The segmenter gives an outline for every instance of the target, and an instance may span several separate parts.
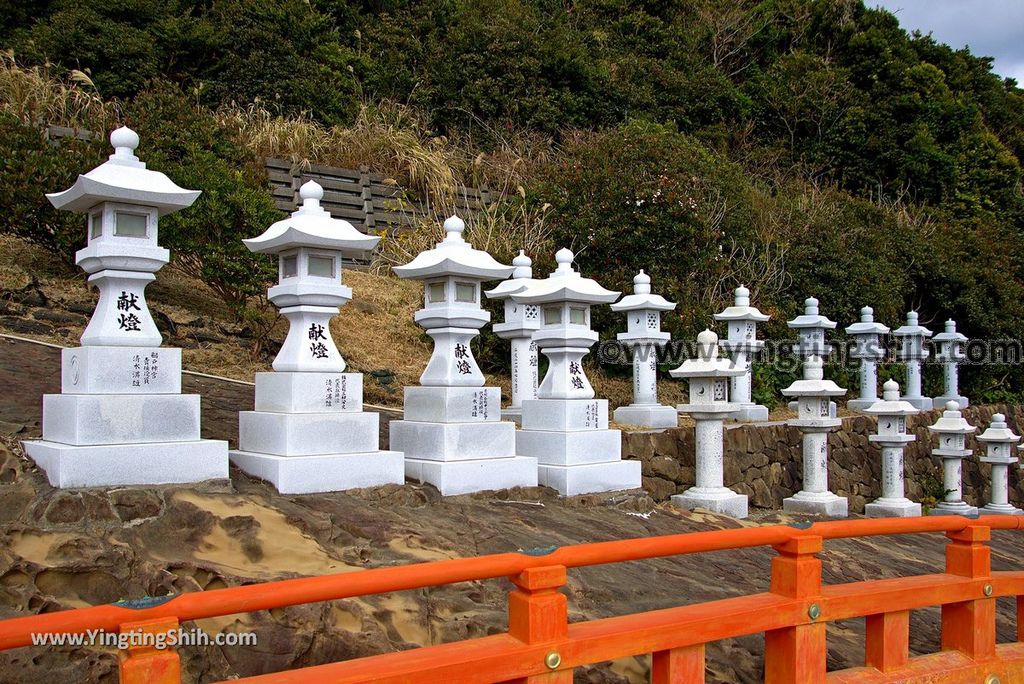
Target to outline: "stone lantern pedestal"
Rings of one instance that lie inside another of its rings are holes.
[[[966,435],[975,432],[976,428],[968,423],[963,417],[956,402],[948,402],[942,416],[928,429],[939,436],[939,449],[932,449],[932,454],[942,458],[943,468],[943,487],[947,494],[930,512],[931,515],[949,515],[954,514],[972,516],[978,514],[978,509],[962,501],[962,460],[972,454],[971,450],[966,448]]]
[[[390,447],[404,452],[407,478],[433,484],[446,496],[489,490],[537,486],[537,460],[517,455],[515,423],[501,421],[500,387],[484,387],[484,378],[472,354],[471,341],[491,316],[480,307],[480,286],[483,281],[508,277],[514,268],[498,263],[487,252],[475,249],[462,238],[465,222],[454,216],[445,221],[446,238],[434,248],[421,253],[410,263],[393,269],[399,277],[424,281],[424,307],[415,313],[416,322],[434,339],[434,350],[417,387],[405,387],[404,419],[390,422]]]
[[[865,516],[870,517],[912,517],[921,515],[921,504],[910,501],[905,495],[904,466],[904,450],[906,445],[915,440],[914,435],[906,434],[906,417],[920,412],[908,403],[900,400],[899,387],[895,381],[889,380],[883,386],[883,399],[875,403],[864,411],[876,416],[878,423],[877,434],[869,435],[869,441],[879,445],[881,450],[882,496],[865,506]]]
[[[593,304],[614,302],[620,293],[607,290],[591,279],[583,278],[571,265],[574,257],[571,251],[562,248],[556,255],[557,268],[548,278],[537,281],[528,288],[511,296],[522,305],[539,305],[541,310],[541,329],[533,336],[540,350],[549,360],[548,370],[538,389],[538,399],[523,401],[523,429],[516,434],[516,453],[538,460],[538,483],[558,490],[564,496],[641,487],[640,461],[621,460],[621,436],[619,430],[608,430],[608,401],[594,398],[594,392],[585,373],[582,360],[599,337],[590,327],[590,309]]]
[[[405,482],[401,452],[379,450],[379,414],[362,411],[362,373],[344,373],[346,365],[331,336],[330,321],[352,297],[351,289],[342,283],[342,257],[364,256],[381,238],[361,234],[348,222],[333,218],[320,205],[324,190],[312,180],[299,188],[303,205],[289,217],[270,226],[262,236],[244,241],[250,251],[278,256],[279,283],[268,291],[269,298],[289,321],[288,336],[273,363],[274,372],[256,373],[255,410],[239,414],[239,449],[230,453],[231,462],[245,472],[270,482],[280,493],[297,494],[334,491]]]
[[[846,328],[846,333],[856,340],[851,356],[860,360],[859,385],[859,398],[849,400],[846,407],[851,410],[866,411],[878,401],[877,392],[877,363],[885,358],[885,350],[881,343],[880,336],[889,333],[889,327],[874,321],[872,307],[863,307],[861,311],[861,321]]]
[[[1009,429],[1004,414],[993,414],[991,426],[976,438],[987,447],[987,454],[979,459],[991,465],[991,490],[990,501],[978,512],[982,514],[1021,515],[1023,511],[1009,503],[1008,468],[1017,463],[1017,458],[1011,454],[1011,448],[1022,439]]]
[[[831,381],[823,380],[823,368],[821,358],[812,355],[804,364],[804,376],[782,391],[783,395],[796,397],[798,417],[786,423],[800,430],[802,434],[803,470],[802,490],[783,500],[783,510],[788,513],[813,514],[834,517],[845,517],[849,511],[847,498],[838,496],[828,490],[828,433],[841,425],[841,420],[830,416],[830,397],[842,396],[846,391]]]
[[[788,327],[797,331],[798,337],[798,342],[794,351],[805,363],[812,357],[817,357],[821,360],[827,359],[832,351],[831,345],[826,341],[826,330],[836,329],[837,323],[819,313],[819,300],[813,297],[805,299],[805,313],[787,322]],[[829,401],[829,417],[835,418],[837,414],[837,407],[835,401]],[[792,401],[787,405],[791,410],[798,411],[798,402]]]
[[[921,410],[927,410],[933,408],[932,398],[923,397],[921,393],[922,379],[922,362],[929,357],[929,353],[925,345],[926,339],[932,335],[931,331],[919,325],[917,312],[911,311],[907,313],[906,324],[892,331],[892,335],[900,339],[900,347],[898,351],[898,356],[906,365],[906,393],[901,399]]]
[[[942,396],[936,397],[932,400],[934,408],[942,408],[950,401],[956,401],[961,409],[967,408],[969,404],[969,399],[959,393],[958,364],[965,359],[963,346],[969,339],[956,330],[956,322],[950,319],[945,322],[944,332],[937,334],[932,339],[932,343],[939,349],[936,358],[943,364],[944,391]]]
[[[532,260],[521,250],[519,255],[513,259],[514,270],[511,278],[503,281],[493,289],[485,292],[486,296],[504,302],[504,322],[492,325],[492,329],[499,338],[510,340],[511,350],[511,394],[509,406],[501,410],[501,417],[521,425],[523,399],[537,399],[538,375],[538,348],[532,337],[540,326],[540,314],[538,305],[520,305],[511,298],[511,294],[524,289],[534,282],[532,275]]]
[[[742,284],[734,291],[734,305],[713,316],[715,320],[727,322],[728,327],[727,340],[720,342],[719,346],[729,352],[734,367],[744,370],[743,374],[730,378],[730,397],[737,410],[729,417],[739,421],[767,421],[769,413],[767,407],[754,403],[752,399],[752,360],[755,354],[763,348],[764,343],[756,338],[756,325],[767,321],[771,318],[750,305],[750,291]]]
[[[729,402],[729,380],[745,373],[745,368],[736,368],[732,360],[718,358],[718,337],[713,331],[706,330],[698,335],[698,358],[685,360],[680,367],[669,372],[673,377],[689,379],[689,403],[677,405],[677,411],[691,416],[695,422],[695,446],[696,484],[681,494],[672,496],[672,503],[684,509],[702,508],[737,518],[745,518],[748,514],[748,498],[724,486],[724,461],[723,422],[737,407]]]
[[[627,313],[627,332],[616,335],[619,341],[631,347],[633,368],[633,400],[631,404],[617,408],[614,413],[615,422],[654,428],[676,427],[679,423],[676,409],[658,403],[657,386],[657,348],[665,345],[670,337],[669,333],[661,331],[660,322],[661,313],[675,309],[675,304],[658,295],[651,294],[650,276],[641,271],[634,279],[634,293],[611,305],[613,311]]]
[[[42,440],[24,442],[25,451],[47,475],[51,484],[60,488],[177,483],[228,478],[227,441],[200,439],[200,396],[181,394],[181,350],[159,347],[162,340],[149,311],[143,290],[169,260],[169,252],[158,245],[158,218],[191,206],[200,193],[178,187],[165,174],[148,169],[134,153],[140,138],[128,128],[119,128],[109,136],[115,151],[106,162],[78,178],[70,189],[46,196],[56,208],[85,213],[88,218],[88,244],[76,254],[76,262],[89,276],[89,283],[99,289],[99,303],[82,337],[82,347],[62,350],[61,394],[43,396]]]

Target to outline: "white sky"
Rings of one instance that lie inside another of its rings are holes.
[[[974,55],[994,57],[993,71],[1001,76],[1014,78],[1024,87],[1024,0],[867,0],[866,5],[882,7],[896,15],[902,28],[909,32],[916,29],[925,34],[930,33],[935,40],[957,49],[968,46]]]

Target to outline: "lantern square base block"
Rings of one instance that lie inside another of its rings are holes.
[[[608,430],[608,399],[565,399],[563,400],[527,400],[523,402],[523,428],[528,430],[573,432],[582,431]]]
[[[830,492],[814,493],[800,491],[796,495],[783,499],[783,510],[787,513],[818,515],[829,517],[848,517],[848,501],[845,497],[841,497]]]
[[[1024,514],[1024,511],[1009,504],[998,504],[988,503],[978,511],[980,515],[1020,515]]]
[[[181,350],[172,348],[112,346],[106,347],[93,346],[62,349],[61,393],[65,394],[179,394],[181,390]]]
[[[228,478],[228,442],[219,440],[208,440],[84,446],[75,446],[42,440],[23,442],[26,454],[45,472],[51,485],[61,488],[188,483]]]
[[[286,456],[235,450],[229,453],[230,461],[238,468],[253,476],[269,482],[282,494],[303,494],[345,490],[391,484],[403,484],[405,480],[402,452],[392,451],[372,451],[357,453]]]
[[[540,464],[565,466],[586,465],[619,461],[621,456],[621,432],[617,430],[600,430],[567,432],[531,430],[524,429],[517,432],[515,449],[517,454],[536,458]]]
[[[42,440],[77,446],[110,444],[114,445],[161,442],[191,442],[200,440],[200,396],[175,394],[97,394],[50,394],[43,397]]]
[[[748,514],[748,497],[736,493],[725,487],[717,488],[703,488],[693,487],[682,493],[671,497],[672,503],[680,508],[691,510],[698,508],[709,510],[715,513],[726,515],[736,518],[746,518]]]
[[[616,460],[616,461],[578,465],[546,465],[542,464],[538,466],[538,484],[556,489],[562,496],[570,496],[593,493],[641,488],[641,462],[632,460]]]
[[[244,411],[239,413],[239,450],[243,451],[284,456],[300,456],[372,452],[378,450],[379,438],[379,414],[370,412],[348,413],[279,413],[256,411]]]
[[[950,401],[954,401],[958,403],[960,411],[966,408],[969,406],[969,400],[966,396],[957,395],[955,396],[942,396],[933,398],[931,408],[938,409],[945,409],[946,404]]]
[[[404,407],[404,417],[406,421],[443,423],[498,422],[501,417],[501,391],[499,387],[443,387],[411,386],[405,388]]]
[[[390,422],[390,447],[405,453],[406,457],[434,461],[454,461],[488,459],[505,459],[515,456],[515,425],[507,422],[473,423],[439,423],[408,421],[404,420]]]
[[[729,415],[729,419],[741,422],[766,422],[769,417],[769,411],[766,406],[755,404],[740,404],[734,413]]]
[[[618,407],[613,413],[615,422],[628,425],[635,425],[653,428],[672,428],[678,426],[678,414],[675,408],[662,405],[631,405]]]
[[[953,503],[944,502],[940,502],[930,509],[929,515],[960,515],[972,517],[978,515],[979,511],[977,507],[971,506],[962,501]]]
[[[255,410],[261,412],[294,413],[352,413],[362,411],[363,375],[358,373],[310,372],[285,372],[258,372],[255,377]]]
[[[405,474],[408,479],[434,485],[440,492],[442,496],[450,496],[490,490],[509,489],[515,487],[536,487],[538,483],[538,473],[536,459],[518,456],[450,461],[441,461],[405,457]]]
[[[906,498],[898,499],[888,499],[880,498],[865,505],[865,516],[871,518],[896,517],[917,517],[922,515],[922,509],[921,504],[913,502]]]

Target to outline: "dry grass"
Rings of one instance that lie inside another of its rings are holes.
[[[118,110],[115,104],[103,101],[88,75],[78,70],[71,70],[65,80],[54,77],[46,67],[23,68],[17,64],[12,50],[0,51],[0,111],[12,114],[28,126],[59,125],[96,131],[109,130],[118,119]]]

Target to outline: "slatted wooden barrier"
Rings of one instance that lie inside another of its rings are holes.
[[[0,621],[0,650],[28,646],[34,633],[83,633],[91,629],[162,632],[176,629],[181,621],[461,582],[507,577],[516,585],[508,599],[508,633],[237,680],[250,683],[371,682],[517,682],[523,684],[570,684],[575,667],[639,654],[652,653],[651,681],[657,684],[703,683],[705,643],[758,632],[765,635],[764,671],[767,684],[875,683],[938,684],[1005,684],[1024,681],[1024,571],[991,572],[989,542],[992,530],[1020,530],[1024,525],[1020,517],[987,516],[977,519],[946,517],[829,521],[805,527],[765,526],[578,545],[534,552],[502,554],[275,582],[185,594],[154,604],[108,605]],[[769,592],[572,624],[567,623],[567,597],[560,591],[571,568],[676,555],[771,545],[774,551]],[[944,573],[822,586],[820,554],[824,540],[910,533],[944,533],[948,539]],[[826,673],[826,623],[856,617],[866,618],[865,666]],[[120,674],[123,684],[176,684],[180,677],[178,655],[141,646],[122,653]],[[941,605],[941,651],[933,654],[909,657],[909,611]],[[995,601],[1000,596],[1017,597],[1017,642],[997,645]]]

